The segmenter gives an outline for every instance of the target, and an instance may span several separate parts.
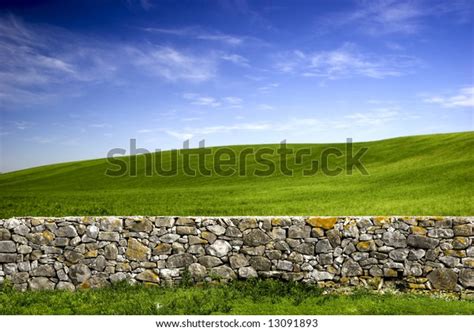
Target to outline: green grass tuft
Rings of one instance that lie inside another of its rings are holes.
[[[198,286],[161,287],[137,285],[133,286],[122,283],[106,288],[81,290],[73,293],[62,291],[22,292],[14,290],[9,286],[0,286],[0,314],[31,315],[49,315],[53,314],[64,315],[164,315],[176,314],[197,315],[222,314],[256,315],[312,315],[367,314],[375,315],[386,314],[420,314],[441,315],[461,314],[470,315],[474,314],[474,301],[470,300],[448,299],[438,298],[420,294],[400,293],[379,294],[365,290],[357,290],[352,294],[324,294],[321,288],[309,285],[271,280],[256,280],[252,281],[237,281],[224,285],[205,284]]]

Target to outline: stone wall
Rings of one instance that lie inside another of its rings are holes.
[[[184,277],[198,281],[210,281],[252,277],[273,278],[317,283],[322,286],[357,285],[381,287],[385,284],[395,284],[414,289],[438,289],[452,291],[472,290],[474,286],[474,217],[75,217],[53,218],[35,218],[0,219],[0,283],[9,280],[17,290],[93,288],[124,280],[162,284],[178,282]]]

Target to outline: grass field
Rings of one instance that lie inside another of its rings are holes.
[[[356,171],[351,175],[326,176],[320,172],[314,176],[303,176],[301,169],[308,168],[310,159],[299,165],[295,164],[294,158],[290,158],[290,167],[296,171],[292,177],[284,176],[278,171],[269,177],[258,177],[251,174],[259,166],[250,158],[246,176],[235,175],[228,177],[199,175],[192,177],[184,175],[181,168],[178,176],[170,177],[155,176],[147,177],[144,173],[144,156],[138,156],[138,176],[111,177],[104,175],[109,163],[104,159],[66,163],[34,168],[0,175],[0,217],[25,216],[106,215],[317,215],[474,215],[474,132],[459,133],[404,137],[372,142],[354,144],[355,150],[365,146],[369,149],[362,160],[369,174],[365,176]],[[345,148],[342,144],[316,144],[312,145],[287,145],[293,148],[311,147],[312,156],[318,158],[324,148],[331,147]],[[331,158],[330,168],[344,165],[342,159]],[[170,164],[170,152],[161,152],[165,166]],[[246,146],[232,146],[237,153]],[[278,145],[265,145],[275,150]],[[125,162],[130,162],[130,157],[124,157]],[[214,154],[217,148],[210,148]],[[211,166],[212,159],[206,163]]]
[[[58,291],[40,292],[19,292],[7,287],[0,287],[0,314],[29,314],[44,315],[51,314],[144,315],[161,315],[178,314],[197,315],[220,314],[257,315],[311,315],[368,314],[373,315],[388,314],[392,315],[401,314],[448,315],[455,314],[474,315],[474,301],[441,298],[409,293],[397,294],[391,293],[381,294],[358,290],[351,294],[323,294],[320,288],[299,283],[288,283],[266,280],[264,281],[237,281],[228,285],[207,285],[200,287],[185,286],[176,288],[133,286],[121,284],[108,288],[93,290],[83,290],[75,293]]]

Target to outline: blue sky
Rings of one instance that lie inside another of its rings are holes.
[[[108,150],[115,147],[128,148],[130,138],[136,138],[138,146],[149,150],[179,148],[186,138],[195,147],[202,138],[207,146],[238,144],[275,143],[285,139],[289,142],[340,142],[351,136],[355,142],[407,135],[473,130],[474,84],[473,48],[474,40],[472,1],[242,1],[137,1],[2,1],[0,8],[0,171],[4,172],[50,163],[105,157]]]

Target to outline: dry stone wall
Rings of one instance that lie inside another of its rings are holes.
[[[261,277],[317,283],[321,286],[332,287],[344,285],[358,285],[380,287],[390,283],[409,288],[422,290],[471,291],[474,287],[474,217],[69,217],[59,218],[29,217],[0,220],[0,282],[10,281],[18,290],[70,290],[99,287],[123,280],[161,284],[177,283],[185,277],[197,282]]]

